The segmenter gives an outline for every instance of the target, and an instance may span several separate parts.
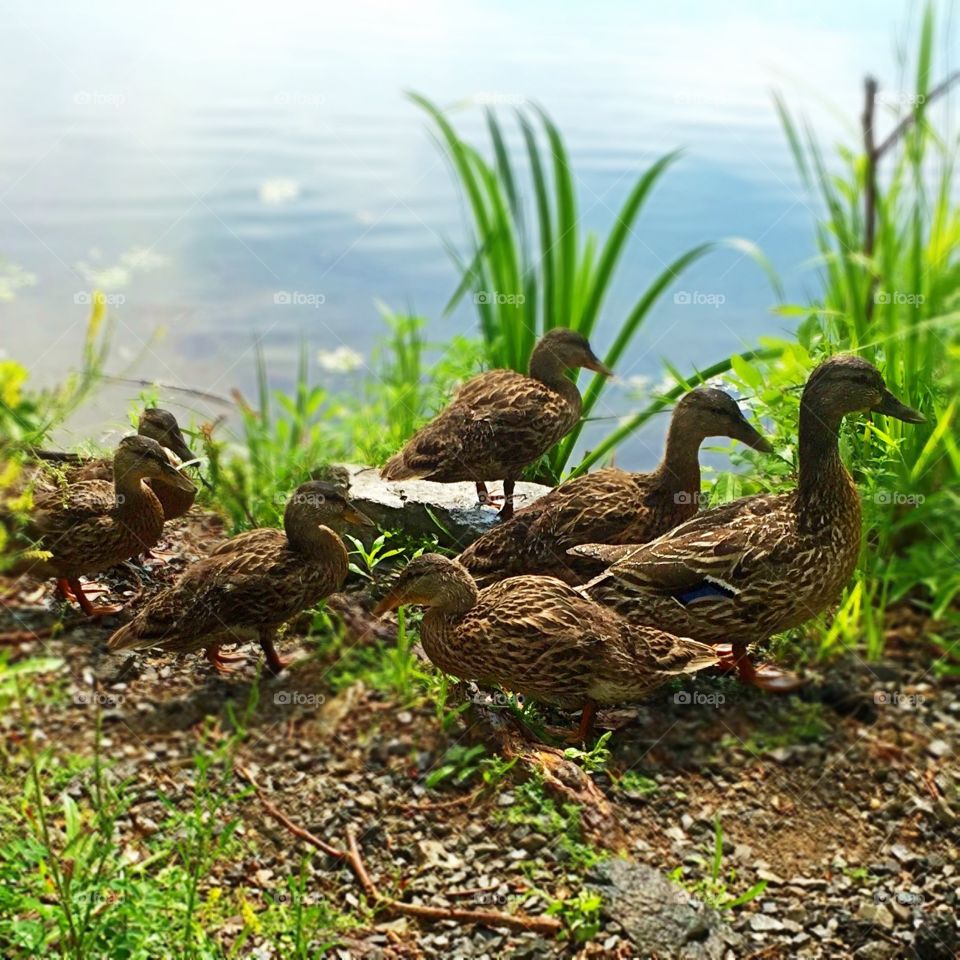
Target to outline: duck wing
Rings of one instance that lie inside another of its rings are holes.
[[[739,593],[738,583],[750,578],[765,567],[777,566],[788,535],[796,531],[792,494],[748,497],[704,512],[650,543],[617,547],[595,545],[573,548],[573,553],[606,560],[611,564],[601,578],[613,577],[638,588],[675,596],[685,602],[712,595],[735,596]]]

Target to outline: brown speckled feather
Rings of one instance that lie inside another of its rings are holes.
[[[533,462],[567,434],[580,418],[579,395],[571,382],[572,393],[566,396],[535,379],[507,370],[495,370],[473,379],[463,386],[450,404],[432,421],[419,430],[401,451],[387,463],[382,473],[385,478],[394,480],[416,478],[445,482],[464,480],[479,481],[518,477],[525,466]]]
[[[113,484],[102,480],[91,480],[36,494],[29,522],[22,533],[40,549],[53,553],[52,557],[44,559],[26,557],[15,566],[13,573],[72,579],[101,572],[156,545],[162,535],[164,516],[157,497],[141,482],[139,494],[118,497]]]
[[[428,656],[441,670],[462,678],[503,687],[563,708],[579,709],[588,699],[607,704],[634,701],[674,676],[717,664],[717,657],[709,647],[651,629],[635,629],[614,613],[585,599],[569,586],[550,577],[527,576],[508,579],[481,591],[475,606],[465,614],[448,614],[435,609],[427,610],[421,626],[421,641]]]
[[[707,642],[724,642],[736,637],[758,640],[804,622],[833,603],[853,572],[859,550],[861,520],[859,498],[850,481],[817,527],[808,529],[801,523],[796,493],[745,498],[700,514],[651,543],[617,548],[587,545],[574,550],[614,563],[587,587],[585,593],[639,624],[651,624]]]
[[[632,474],[613,467],[569,480],[483,535],[458,557],[479,583],[484,585],[506,576],[528,573],[550,574],[570,583],[582,583],[602,570],[604,566],[591,558],[568,555],[569,548],[586,543],[640,543],[659,535],[696,513],[695,496],[677,497],[672,485],[656,474]]]
[[[270,529],[248,531],[220,545],[213,555],[190,566],[173,586],[161,592],[142,608],[132,622],[116,632],[109,642],[110,648],[157,648],[184,653],[219,643],[245,639],[264,627],[277,627],[340,588],[347,574],[347,554],[334,531],[321,527],[328,539],[328,549],[321,558],[307,556],[292,549],[282,531]]]

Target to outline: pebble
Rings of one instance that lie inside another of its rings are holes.
[[[938,759],[948,756],[952,751],[950,744],[943,740],[938,739],[930,742],[927,746],[927,752],[932,756]]]
[[[754,914],[750,920],[750,929],[756,932],[777,932],[784,930],[784,925],[778,920],[765,914]]]
[[[886,931],[891,931],[894,927],[894,918],[890,911],[882,904],[868,903],[861,906],[857,913],[858,918],[865,921],[870,924],[875,925]]]

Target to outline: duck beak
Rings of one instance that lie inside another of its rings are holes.
[[[158,479],[162,482],[186,493],[196,494],[197,489],[196,485],[187,477],[171,464],[164,464],[161,469],[161,475]]]
[[[926,422],[926,417],[918,411],[905,405],[889,390],[884,390],[880,405],[874,409],[887,416],[893,417],[907,423],[917,424]]]
[[[376,526],[373,520],[354,506],[350,505],[344,510],[343,516],[344,520],[355,525],[372,527]]]
[[[197,458],[187,445],[183,436],[179,432],[170,436],[166,445],[178,458],[183,463],[197,460]]]
[[[608,367],[598,358],[592,354],[589,359],[583,363],[584,368],[592,371],[609,378],[614,376],[613,370]]]
[[[773,445],[754,428],[749,422],[744,419],[739,431],[734,434],[734,438],[742,442],[753,449],[766,454],[770,454],[775,452]]]
[[[375,607],[373,612],[375,616],[381,617],[386,613],[395,610],[401,605],[402,601],[401,597],[393,591],[384,596],[381,600]]]

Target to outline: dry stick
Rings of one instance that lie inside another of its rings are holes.
[[[113,383],[124,383],[147,387],[155,387],[165,390],[177,392],[218,403],[230,407],[234,407],[236,403],[229,397],[196,388],[177,385],[158,380],[151,380],[107,375],[103,375],[103,380]]]
[[[367,871],[358,847],[353,827],[347,827],[347,851],[338,849],[295,823],[267,798],[250,773],[241,765],[237,764],[234,769],[239,776],[253,787],[265,812],[296,836],[330,856],[347,863],[368,898],[386,911],[431,921],[446,920],[555,935],[562,931],[564,925],[554,917],[532,917],[522,914],[508,914],[496,911],[423,906],[396,900],[381,893]]]
[[[868,258],[873,256],[876,235],[877,169],[880,160],[904,135],[917,121],[917,111],[913,110],[899,122],[891,132],[878,146],[875,142],[874,123],[878,85],[875,78],[868,75],[865,79],[865,101],[862,124],[866,163],[864,201],[864,253]],[[946,94],[954,84],[960,81],[960,70],[956,70],[928,93],[924,102],[925,107]],[[872,319],[875,295],[878,278],[876,273],[872,272],[865,305],[865,315],[868,322]]]

